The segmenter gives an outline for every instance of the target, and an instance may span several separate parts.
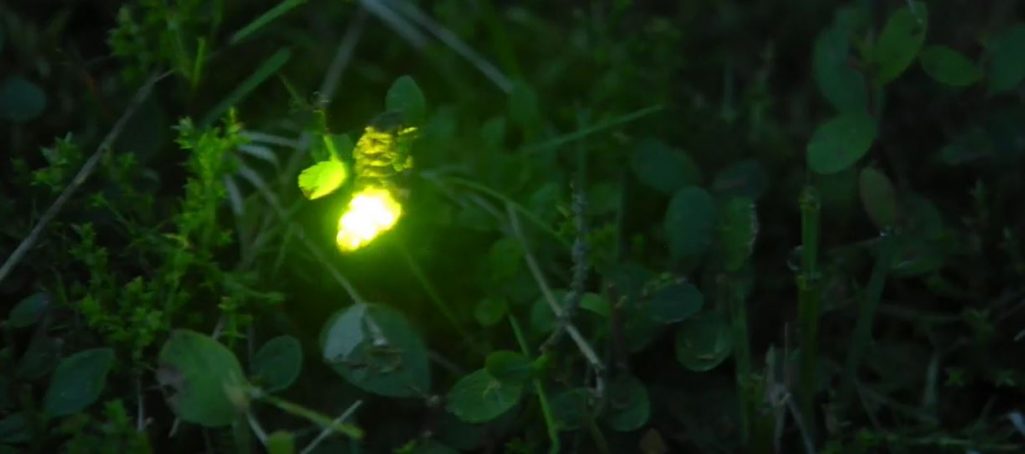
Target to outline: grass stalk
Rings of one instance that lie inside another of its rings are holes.
[[[814,397],[816,390],[816,370],[818,366],[818,326],[821,309],[817,263],[819,245],[820,223],[820,201],[816,189],[810,185],[805,187],[800,197],[800,202],[802,233],[802,249],[801,268],[797,277],[798,297],[798,312],[800,335],[799,345],[801,350],[798,381],[798,406],[801,414],[805,419],[804,424],[809,433],[814,434]]]

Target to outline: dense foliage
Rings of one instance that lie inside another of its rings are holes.
[[[1025,3],[1016,0],[968,1],[534,1],[398,0],[243,2],[181,0],[0,3],[0,132],[0,452],[136,453],[141,452],[645,453],[692,452],[962,453],[1025,452],[1025,19]]]

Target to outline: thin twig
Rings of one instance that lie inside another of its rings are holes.
[[[249,423],[251,429],[256,436],[261,445],[267,446],[266,445],[267,434],[266,433],[255,416],[251,411],[246,413],[248,423]]]
[[[0,268],[0,283],[4,280],[38,240],[44,229],[56,216],[64,206],[91,175],[102,160],[110,151],[113,143],[119,136],[128,121],[139,107],[147,98],[156,83],[172,73],[166,72],[162,74],[155,74],[149,78],[135,94],[129,106],[101,142],[97,149],[83,165],[79,171],[54,202],[42,215],[28,235],[11,254]]]
[[[506,204],[507,212],[513,232],[523,247],[526,262],[546,301],[558,320],[566,319],[566,315],[562,308],[557,302],[542,273],[530,249],[519,223],[516,211],[512,204]],[[581,353],[597,374],[596,382],[599,393],[604,392],[604,367],[591,346],[572,323],[570,320],[565,320],[565,329],[576,344]]]
[[[309,443],[299,454],[309,454],[324,440],[333,432],[333,428],[325,427],[316,438]],[[362,400],[358,400],[350,406],[338,417],[332,422],[336,425],[341,424],[347,419],[362,405],[363,401]]]

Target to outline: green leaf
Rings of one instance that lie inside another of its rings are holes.
[[[38,322],[46,311],[49,305],[49,298],[47,294],[41,292],[32,295],[22,300],[10,310],[6,323],[10,328],[22,328],[31,326]]]
[[[816,129],[807,147],[807,160],[809,168],[813,171],[820,174],[831,174],[839,172],[852,166],[867,153],[876,137],[876,127],[875,120],[867,114],[861,113],[849,113],[840,115],[821,125]]]
[[[890,16],[879,37],[872,52],[872,59],[875,66],[877,83],[884,85],[897,78],[913,61],[924,43],[927,27],[927,8],[923,2],[915,1],[913,10],[908,7],[901,7]]]
[[[628,432],[636,430],[646,424],[650,416],[650,405],[648,393],[642,382],[632,376],[627,375],[620,377],[608,385],[608,405],[605,416],[605,420],[612,429],[622,432]]]
[[[693,285],[687,282],[680,282],[671,284],[660,289],[655,292],[650,302],[650,314],[653,319],[664,324],[679,322],[697,313],[704,306],[704,298],[702,293]]]
[[[582,297],[580,303],[580,307],[598,315],[604,318],[608,318],[611,313],[611,308],[608,300],[602,296],[594,293],[585,293]]]
[[[23,380],[30,380],[37,379],[45,375],[55,368],[60,360],[61,342],[53,338],[45,336],[33,336],[25,352],[19,360],[16,372],[16,376]]]
[[[43,407],[48,415],[56,417],[69,415],[80,411],[86,408],[98,399],[106,384],[106,378],[113,365],[115,357],[114,351],[109,348],[99,348],[79,352],[62,360],[58,366],[52,378],[44,399]]]
[[[523,392],[522,385],[513,383],[503,382],[490,375],[485,369],[480,369],[463,377],[453,386],[448,395],[447,409],[463,421],[473,423],[479,423],[492,420],[513,408],[518,402]]]
[[[247,385],[242,368],[234,354],[224,346],[209,336],[189,330],[179,329],[173,332],[160,351],[158,380],[162,385],[170,387],[174,392],[168,399],[171,407],[182,420],[208,427],[228,426],[235,421],[240,411],[238,403],[231,396]]]
[[[300,343],[297,339],[291,336],[278,336],[268,341],[257,351],[252,360],[251,368],[254,383],[267,391],[273,392],[286,389],[295,381],[301,371],[303,360],[303,355]]]
[[[509,351],[496,351],[489,354],[486,359],[485,366],[485,370],[494,378],[505,383],[522,384],[529,380],[532,374],[533,370],[532,362],[524,355],[520,353]]]
[[[819,90],[825,99],[839,112],[867,112],[868,97],[865,79],[862,73],[852,67],[850,61],[850,46],[847,32],[841,28],[834,26],[820,33],[815,42],[813,54],[813,76]]]
[[[697,166],[691,158],[684,152],[672,149],[660,141],[649,138],[641,141],[632,156],[631,165],[636,176],[645,185],[666,194],[671,194],[683,187],[700,183],[700,175]]]
[[[692,371],[701,372],[710,370],[722,363],[730,354],[732,350],[732,345],[729,326],[723,315],[717,311],[701,313],[683,322],[677,330],[675,341],[676,358],[683,366]]]
[[[47,104],[47,96],[38,85],[22,77],[15,75],[6,78],[0,84],[0,117],[15,123],[23,123],[36,118],[43,112]]]
[[[982,77],[982,73],[976,64],[960,53],[948,47],[942,46],[930,46],[921,51],[919,59],[924,71],[935,80],[944,84],[957,87],[969,86],[977,82]]]
[[[861,201],[870,218],[877,227],[881,229],[897,225],[898,207],[895,191],[889,178],[882,172],[871,167],[866,167],[860,172],[859,183]]]
[[[504,301],[496,298],[485,298],[478,303],[474,309],[474,316],[479,324],[486,327],[495,325],[501,321],[506,315],[508,308]]]
[[[338,189],[346,180],[348,176],[348,172],[343,162],[336,160],[329,160],[316,163],[312,166],[305,169],[301,172],[298,178],[298,184],[304,196],[308,199],[313,200],[327,195]]]
[[[423,93],[412,77],[405,75],[395,80],[389,89],[386,96],[386,109],[390,111],[397,111],[402,113],[404,121],[408,124],[413,125],[420,125],[426,120],[426,101]]]
[[[990,93],[998,93],[1014,89],[1025,79],[1025,23],[1016,23],[1015,25],[993,37],[988,44],[988,52],[990,56],[990,62],[987,75]]]
[[[711,196],[703,188],[691,186],[679,190],[670,201],[664,220],[664,227],[668,241],[671,254],[674,259],[687,259],[700,258],[712,244],[716,220],[715,204]]]
[[[364,390],[375,394],[392,397],[413,397],[422,395],[429,391],[431,381],[426,348],[418,335],[401,314],[385,306],[370,304],[355,304],[332,315],[323,330],[320,339],[324,360],[347,381]]]
[[[551,407],[554,418],[556,422],[557,429],[561,431],[571,431],[579,429],[586,421],[588,414],[588,404],[590,393],[586,388],[573,388],[553,395],[551,399]]]
[[[496,287],[500,286],[515,276],[523,268],[523,259],[524,255],[522,247],[516,239],[511,237],[503,237],[492,244],[487,256],[486,263],[483,269],[486,277],[485,285],[489,287]]]
[[[295,441],[292,433],[280,430],[269,434],[266,440],[266,446],[268,454],[294,454],[295,450]]]
[[[743,267],[753,252],[759,228],[755,203],[746,197],[734,197],[726,201],[720,211],[719,243],[725,268],[729,271],[736,271]]]

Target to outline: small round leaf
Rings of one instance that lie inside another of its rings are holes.
[[[683,366],[692,371],[701,372],[713,369],[725,360],[730,354],[732,350],[732,344],[729,327],[724,317],[718,312],[705,312],[697,315],[683,322],[679,327],[676,334],[675,345],[677,359]]]
[[[608,391],[608,405],[605,419],[609,426],[616,431],[625,432],[633,431],[643,426],[648,420],[650,416],[650,403],[648,393],[642,382],[632,376],[624,376],[610,383]]]
[[[518,384],[524,383],[531,377],[533,370],[532,362],[524,355],[520,353],[509,351],[496,351],[489,354],[486,359],[485,368],[491,376],[503,382]]]
[[[813,171],[820,174],[833,174],[848,168],[853,165],[867,153],[876,137],[876,124],[872,117],[863,113],[847,113],[836,117],[818,127],[814,133],[807,147],[807,160],[809,168]]]
[[[704,304],[703,294],[693,285],[687,282],[671,284],[656,291],[650,302],[650,316],[656,321],[667,324],[682,321],[698,312]]]
[[[1025,78],[1025,58],[1023,54],[1025,47],[1025,24],[1017,22],[1017,24],[993,37],[988,46],[988,52],[991,58],[988,73],[990,92],[997,93],[1015,89]]]
[[[671,148],[659,141],[652,139],[645,139],[640,142],[632,157],[631,164],[633,170],[639,181],[651,188],[666,194],[670,194],[685,186],[699,183],[699,174],[697,165],[686,153]]]
[[[161,384],[172,388],[175,392],[169,399],[169,403],[179,417],[185,421],[209,427],[227,426],[236,420],[240,410],[230,395],[233,391],[246,386],[243,370],[236,357],[231,351],[211,337],[194,331],[180,329],[174,331],[160,351],[158,378]]]
[[[6,323],[10,328],[23,328],[33,325],[40,320],[49,305],[49,298],[47,294],[43,293],[36,293],[24,299],[17,304],[10,310]]]
[[[891,15],[880,34],[873,50],[872,58],[876,71],[876,78],[879,84],[884,85],[897,78],[913,61],[924,43],[927,26],[927,9],[924,3],[919,1],[913,1],[911,7],[901,7]]]
[[[866,167],[861,172],[859,179],[859,185],[861,200],[864,207],[870,218],[877,227],[881,229],[897,225],[898,209],[895,191],[889,178],[882,172],[871,167]]]
[[[302,368],[303,356],[301,346],[298,340],[291,336],[279,336],[268,341],[257,351],[252,360],[252,382],[267,391],[274,392],[288,388],[297,378]]]
[[[712,198],[703,188],[691,186],[679,190],[670,201],[664,220],[664,226],[669,245],[670,252],[674,259],[698,258],[704,254],[713,241],[716,218],[715,206]]]
[[[513,383],[503,382],[490,375],[485,369],[480,369],[465,376],[458,381],[449,392],[447,409],[463,421],[473,423],[482,423],[496,418],[514,407],[518,402],[523,392],[522,385]]]
[[[756,207],[753,201],[745,197],[735,197],[726,201],[721,209],[721,220],[719,230],[719,244],[725,268],[729,271],[736,271],[743,267],[753,252],[759,229]]]
[[[353,305],[338,312],[326,323],[320,339],[324,360],[347,381],[368,392],[390,397],[412,397],[421,395],[430,389],[430,374],[426,348],[414,329],[401,314],[385,306],[361,303]]]
[[[23,123],[38,117],[45,109],[47,102],[47,96],[38,85],[20,76],[9,76],[0,83],[0,117],[16,123]]]
[[[921,52],[919,57],[923,70],[936,81],[951,86],[960,87],[972,85],[982,77],[982,73],[976,64],[960,53],[948,47],[942,46],[929,46]]]
[[[390,111],[398,111],[403,114],[403,118],[407,123],[417,125],[424,122],[426,115],[426,100],[421,90],[412,77],[405,75],[398,78],[389,89],[386,96],[386,108]]]

